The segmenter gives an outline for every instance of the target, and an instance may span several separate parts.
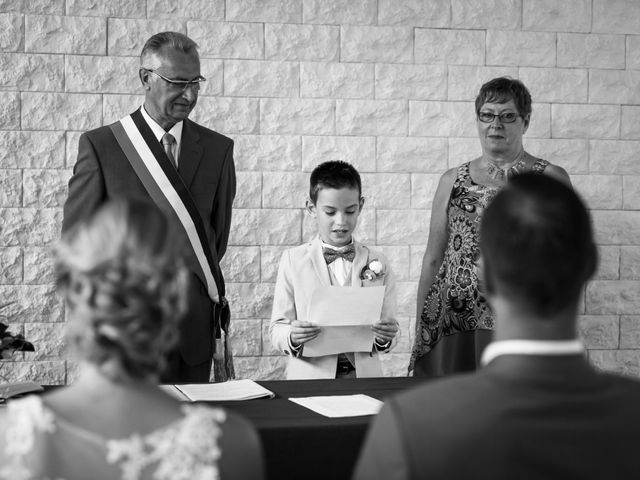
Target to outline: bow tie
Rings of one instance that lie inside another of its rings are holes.
[[[325,260],[327,264],[330,264],[338,258],[342,258],[350,262],[353,262],[355,255],[355,248],[353,244],[352,244],[340,251],[325,247],[323,247],[323,255]]]

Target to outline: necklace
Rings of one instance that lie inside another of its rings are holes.
[[[505,181],[518,174],[523,172],[526,166],[524,159],[524,150],[521,151],[513,162],[507,167],[502,167],[495,163],[494,161],[487,159],[487,164],[486,171],[491,178],[501,181]]]

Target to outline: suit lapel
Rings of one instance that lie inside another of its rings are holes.
[[[200,137],[198,133],[194,131],[192,124],[188,119],[184,121],[180,152],[178,162],[178,171],[186,186],[190,187],[203,155],[203,148],[199,142]]]
[[[358,242],[354,240],[356,254],[355,255],[352,267],[351,276],[351,286],[355,287],[359,287],[362,285],[362,281],[360,277],[360,273],[366,264],[368,260],[369,254],[369,250],[364,246]]]
[[[308,253],[317,276],[319,279],[322,286],[331,286],[331,282],[327,265],[322,254],[322,247],[320,238],[316,237],[308,246]]]

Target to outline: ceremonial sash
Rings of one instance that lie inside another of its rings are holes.
[[[117,141],[149,195],[159,208],[182,225],[197,260],[197,268],[196,274],[207,288],[208,295],[215,304],[225,304],[223,289],[220,296],[216,274],[220,275],[219,268],[213,257],[201,217],[186,186],[143,118],[141,113],[138,111],[109,126]],[[225,289],[222,283],[220,288]]]

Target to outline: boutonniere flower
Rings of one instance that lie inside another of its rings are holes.
[[[371,281],[382,278],[386,274],[383,263],[377,259],[372,259],[362,270],[360,276],[361,280],[367,280]]]

